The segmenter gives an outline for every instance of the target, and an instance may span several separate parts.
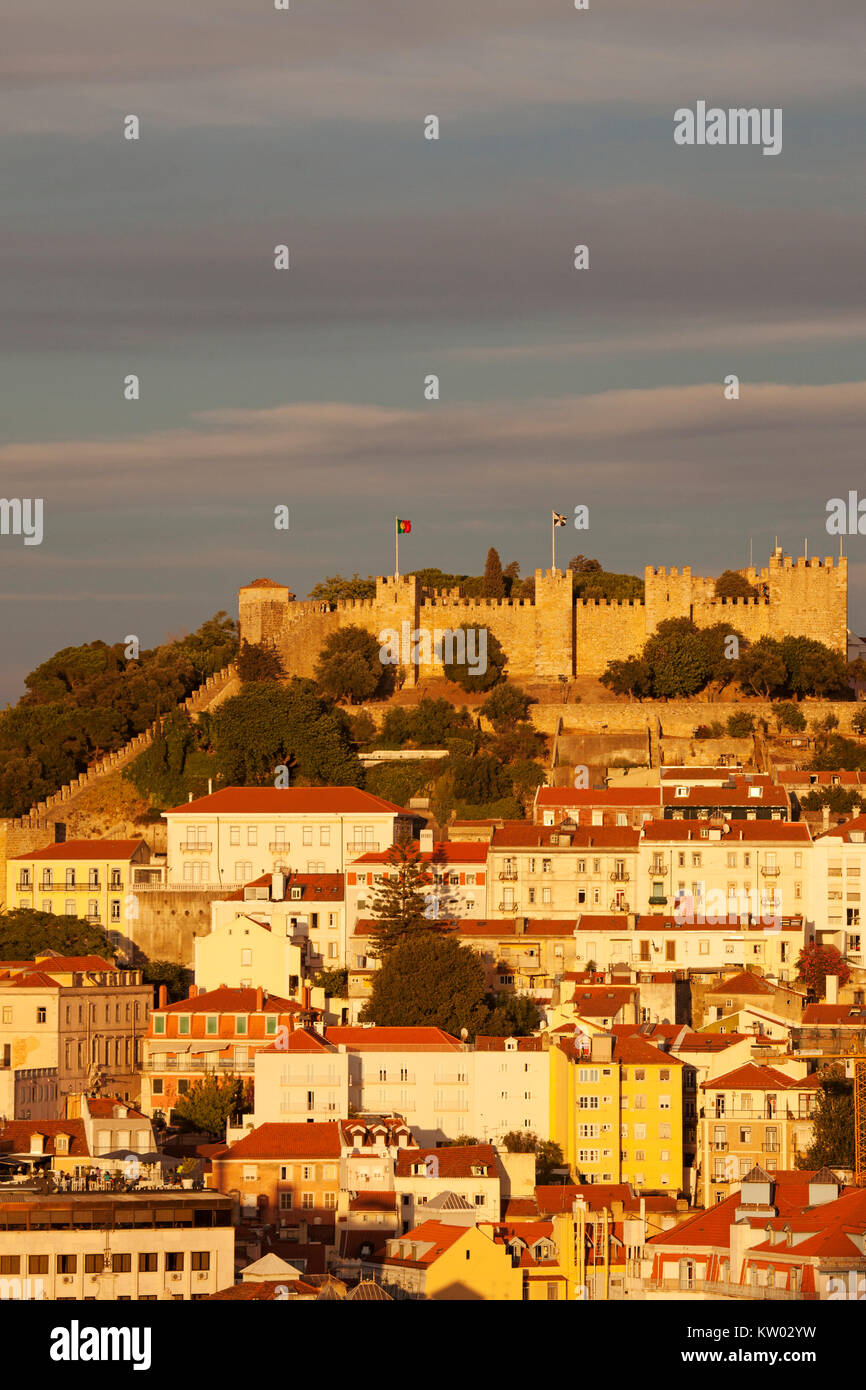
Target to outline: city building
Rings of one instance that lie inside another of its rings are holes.
[[[346,924],[343,874],[284,874],[276,872],[257,879],[226,898],[211,903],[211,932],[195,938],[195,979],[201,990],[212,990],[222,983],[237,988],[261,987],[290,1000],[298,997],[306,976],[319,971],[337,969],[346,966]],[[321,1007],[323,996],[315,1001]]]
[[[722,1201],[737,1189],[756,1164],[771,1172],[795,1167],[797,1158],[805,1152],[812,1140],[812,1120],[819,1083],[816,1075],[807,1074],[807,1062],[791,1059],[785,1069],[749,1062],[701,1084],[703,1115],[699,1123],[701,1186],[701,1198],[705,1208]]]
[[[144,839],[73,839],[14,857],[6,864],[6,901],[16,907],[82,919],[106,929],[121,946],[126,932],[125,923],[134,919],[137,911],[133,896],[136,870],[151,863],[151,852]]]

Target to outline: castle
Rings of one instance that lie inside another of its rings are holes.
[[[777,547],[764,569],[749,567],[739,572],[758,590],[758,598],[717,599],[714,578],[693,576],[690,568],[645,568],[644,600],[573,599],[571,574],[557,569],[535,571],[535,600],[463,598],[458,591],[427,590],[414,576],[377,578],[375,598],[324,604],[320,601],[297,601],[287,587],[262,578],[239,590],[240,635],[247,642],[275,646],[287,672],[310,676],[326,638],[340,626],[362,626],[378,638],[385,629],[400,630],[405,621],[413,630],[454,629],[463,624],[486,628],[502,643],[510,676],[527,680],[602,674],[609,661],[637,654],[662,620],[689,616],[701,628],[724,622],[750,640],[790,635],[812,637],[845,655],[847,650],[847,558],[793,559]],[[406,686],[442,673],[441,663],[433,656],[430,662],[408,668]]]

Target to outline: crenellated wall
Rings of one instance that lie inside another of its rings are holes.
[[[802,635],[816,638],[844,654],[847,646],[847,560],[793,560],[777,549],[765,569],[740,571],[760,592],[756,599],[716,599],[714,578],[693,575],[690,567],[644,568],[645,600],[572,600],[571,575],[557,570],[536,570],[534,601],[462,598],[457,591],[425,590],[413,576],[377,578],[375,598],[330,604],[296,600],[287,587],[264,579],[239,590],[240,635],[250,642],[275,644],[288,672],[311,676],[327,635],[346,625],[361,626],[378,638],[386,628],[401,634],[403,623],[431,634],[458,628],[462,623],[488,630],[499,640],[508,658],[508,672],[517,678],[555,679],[562,676],[602,674],[609,661],[639,653],[647,637],[666,619],[688,617],[702,627],[724,622],[751,640],[766,636]],[[414,660],[409,650],[403,663],[407,685],[442,673],[441,663],[431,649],[431,660]]]

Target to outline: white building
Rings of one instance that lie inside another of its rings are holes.
[[[198,884],[238,888],[273,870],[310,874],[339,874],[362,853],[387,849],[395,840],[398,823],[405,823],[405,815],[398,806],[353,787],[297,788],[244,788],[228,787],[162,813],[167,821],[167,878],[169,885]]]
[[[866,919],[861,886],[866,876],[866,815],[860,815],[817,836],[812,847],[810,880],[811,892],[810,906],[815,924],[815,933],[818,944],[835,946],[852,966],[863,968],[866,962],[863,946]]]

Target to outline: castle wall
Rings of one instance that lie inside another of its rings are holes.
[[[316,602],[293,600],[287,587],[262,580],[239,591],[241,634],[249,642],[274,642],[289,673],[311,677],[326,638],[347,624],[361,626],[378,638],[386,628],[402,634],[404,622],[431,635],[464,625],[488,629],[499,641],[507,656],[509,673],[519,679],[602,674],[609,661],[636,655],[662,620],[688,617],[702,627],[724,622],[753,642],[764,636],[802,635],[815,638],[847,654],[847,560],[794,560],[777,552],[771,557],[767,569],[742,571],[762,592],[758,599],[715,599],[715,579],[692,575],[691,568],[645,567],[645,601],[572,600],[571,576],[561,571],[535,571],[535,601],[464,599],[453,593],[424,593],[414,577],[376,579],[376,598],[341,602],[332,607]],[[431,661],[415,665],[403,659],[407,685],[442,674],[442,665],[431,650]]]

